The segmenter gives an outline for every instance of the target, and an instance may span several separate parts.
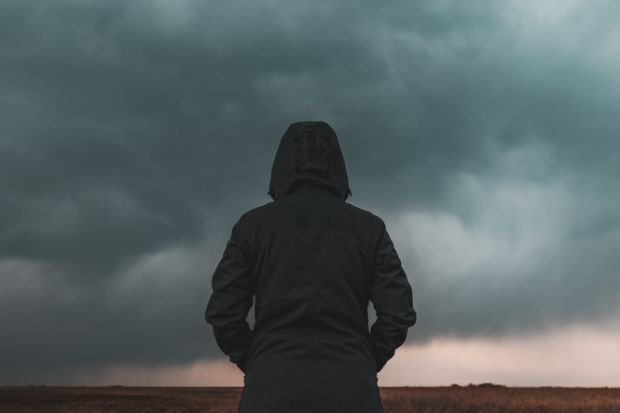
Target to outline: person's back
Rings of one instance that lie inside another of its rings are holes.
[[[409,327],[416,321],[411,288],[383,221],[376,215],[347,203],[346,199],[350,193],[344,160],[334,131],[325,122],[296,122],[289,127],[282,139],[274,161],[269,192],[274,201],[245,212],[235,225],[223,256],[213,275],[213,292],[204,316],[213,327],[218,345],[245,374],[245,384],[239,408],[239,412],[381,412],[376,375],[404,341]],[[377,313],[377,320],[369,332],[367,310],[370,299]],[[255,324],[251,331],[246,320],[253,298],[255,294]]]

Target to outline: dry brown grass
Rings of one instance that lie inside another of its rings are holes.
[[[66,413],[133,412],[144,413],[148,412],[177,413],[185,412],[218,413],[232,413],[236,412],[241,392],[241,387],[126,387],[122,386],[100,387],[0,387],[0,413],[47,413],[51,412]]]
[[[381,387],[380,391],[385,413],[527,413],[620,413],[620,388],[558,388],[550,387],[516,388],[496,386],[469,386],[465,387]],[[0,387],[0,412],[23,413],[55,412],[64,413],[93,412],[152,412],[175,413],[179,412],[236,413],[242,388],[236,387],[56,387],[33,386],[29,387]]]
[[[465,387],[395,387],[379,388],[385,413],[494,413],[610,413],[620,412],[620,389],[593,388],[520,387],[484,386],[469,386]]]

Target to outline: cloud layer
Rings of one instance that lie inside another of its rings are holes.
[[[221,355],[202,316],[210,291],[210,279],[231,227],[241,213],[267,201],[269,169],[280,137],[290,122],[322,118],[338,132],[349,171],[354,204],[384,216],[413,286],[420,323],[410,331],[409,342],[425,342],[446,336],[472,339],[518,334],[580,322],[599,325],[617,311],[619,299],[620,200],[615,187],[619,175],[620,82],[617,75],[620,64],[619,6],[613,1],[393,2],[386,4],[315,1],[216,2],[212,1],[51,1],[36,4],[14,0],[0,3],[0,272],[1,384],[56,380],[73,371],[125,364],[151,366],[184,364]]]

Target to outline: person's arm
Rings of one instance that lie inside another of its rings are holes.
[[[415,324],[417,316],[413,306],[412,289],[395,248],[382,219],[380,233],[375,258],[373,280],[369,297],[377,314],[377,319],[370,329],[373,348],[378,361],[377,372],[382,369],[388,360],[392,358],[396,350],[406,339],[409,327]]]
[[[252,332],[246,319],[248,312],[252,305],[254,292],[252,278],[251,268],[248,258],[246,244],[243,238],[239,221],[234,226],[222,257],[215,270],[211,282],[213,291],[205,311],[205,320],[213,326],[214,336],[219,347],[245,374],[245,357],[250,343]]]

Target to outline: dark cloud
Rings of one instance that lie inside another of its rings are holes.
[[[0,322],[3,332],[0,383],[57,380],[73,368],[118,363],[173,363],[220,355],[201,315],[210,291],[210,277],[234,221],[246,210],[267,201],[268,178],[277,143],[290,122],[308,119],[326,119],[338,132],[349,170],[354,204],[387,217],[414,285],[420,321],[409,336],[413,340],[445,335],[492,335],[605,317],[618,302],[617,251],[620,217],[614,184],[619,172],[617,135],[620,85],[617,81],[618,49],[615,22],[620,11],[614,2],[443,2],[368,4],[357,2],[254,2],[243,5],[208,1],[64,1],[37,3],[5,1],[0,4]],[[411,217],[408,233],[398,224],[402,216]]]

